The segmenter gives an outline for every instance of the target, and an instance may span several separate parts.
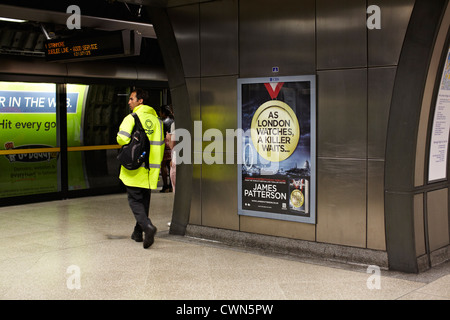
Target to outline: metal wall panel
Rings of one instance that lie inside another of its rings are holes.
[[[212,146],[223,146],[225,149],[228,142],[226,138],[226,130],[231,129],[235,130],[237,127],[237,76],[229,76],[225,77],[210,77],[201,79],[201,109],[202,131],[203,134],[208,131],[214,135],[213,141],[203,141],[203,151],[202,178],[201,185],[202,195],[201,199],[202,207],[202,225],[238,230],[239,226],[239,218],[237,214],[237,194],[236,190],[237,182],[237,166],[235,160],[233,165],[226,165],[226,156],[235,158],[234,151],[229,154],[222,152],[224,150],[211,149]]]
[[[418,257],[426,254],[426,247],[425,232],[424,221],[425,223],[424,214],[424,193],[414,194],[414,232],[416,255]]]
[[[381,14],[381,29],[373,29],[368,31],[368,56],[369,66],[376,66],[395,65],[398,63],[399,57],[406,31],[414,4],[415,0],[378,0],[375,4],[379,6]]]
[[[192,186],[191,208],[190,212],[189,223],[201,225],[201,212],[202,208],[201,201],[202,197],[201,178],[201,160],[202,156],[201,149],[201,137],[195,137],[193,132],[191,132],[191,160],[194,164],[193,167]],[[189,99],[192,121],[200,121],[201,117],[200,108],[200,78],[191,78],[186,80],[186,84],[189,94]],[[198,139],[200,139],[200,143],[194,143],[193,139]],[[181,117],[184,115],[175,114],[175,121],[179,116]],[[200,146],[198,150],[195,149],[196,146]],[[200,159],[200,161],[196,161],[196,159]]]
[[[272,75],[272,67],[278,67],[280,71],[276,74],[282,76],[291,75],[315,74],[315,0],[284,0],[281,6],[270,0],[247,0],[240,2],[239,32],[240,46],[240,77],[259,77]]]
[[[378,250],[386,250],[385,228],[384,217],[384,161],[380,161],[368,160],[368,167],[367,199],[367,248]]]
[[[155,81],[163,81],[167,83],[168,79],[165,68],[163,67],[143,67],[140,65],[138,65],[134,68],[136,68],[137,76],[137,80],[148,81],[150,80]]]
[[[208,129],[219,130],[222,136],[222,141],[225,149],[227,143],[232,143],[233,139],[227,140],[226,130],[228,129],[237,130],[237,76],[229,76],[227,77],[218,77],[202,78],[201,83],[201,115],[203,136]],[[208,141],[204,141],[203,146],[204,148],[213,142]],[[209,131],[209,133],[214,134],[214,131]],[[215,137],[219,139],[221,137]]]
[[[367,5],[365,0],[317,0],[317,63],[318,69],[325,69],[348,68],[367,66],[367,38],[366,15]]]
[[[309,241],[316,241],[315,230],[315,225],[288,221],[276,220],[240,215],[240,231],[244,232],[268,235],[292,239],[297,239]]]
[[[186,78],[186,85],[188,90],[191,115],[191,119],[193,122],[193,126],[196,121],[201,121],[201,108],[200,104],[201,88],[201,78]],[[201,137],[194,136],[194,127],[192,127],[191,137],[192,143],[192,152],[202,152],[201,145]],[[194,143],[194,139],[198,140],[199,143]],[[175,115],[175,117],[180,116],[184,116],[182,115]]]
[[[234,75],[238,73],[238,0],[230,0],[228,1],[214,1],[200,5],[200,30],[201,52],[201,76]]]
[[[202,175],[202,166],[198,164],[193,164],[192,183],[192,193],[190,210],[189,223],[191,224],[202,225],[202,195],[201,181]]]
[[[354,70],[348,70],[326,71],[318,72],[318,157],[359,158],[366,158],[367,138],[367,69],[356,69]]]
[[[362,247],[366,247],[366,160],[350,160],[322,159],[318,158],[318,184],[317,215],[318,219],[317,228],[317,241],[320,242]]]
[[[202,225],[235,230],[239,230],[239,217],[237,213],[237,194],[236,190],[237,182],[237,165],[211,164],[213,165],[202,165]],[[204,155],[206,161],[208,162],[207,155]],[[224,157],[222,153],[219,157]]]
[[[200,77],[200,41],[199,32],[200,28],[199,13],[199,5],[189,5],[191,6],[186,6],[171,8],[167,10],[169,15],[178,45],[183,65],[184,72],[186,77]]]
[[[429,250],[431,252],[449,245],[449,222],[448,199],[448,188],[438,190],[427,193],[427,224],[428,230]]]
[[[387,130],[391,100],[396,72],[396,67],[390,67],[388,68],[369,68],[368,89],[368,157],[371,159],[384,159],[385,154]]]

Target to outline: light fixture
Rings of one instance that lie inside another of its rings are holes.
[[[50,40],[51,38],[51,37],[45,28],[45,27],[41,22],[40,25],[41,29],[47,40]]]
[[[27,20],[17,19],[2,17],[0,17],[0,21],[12,22],[21,23],[27,22]]]

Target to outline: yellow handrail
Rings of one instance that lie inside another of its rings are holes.
[[[119,149],[122,147],[119,145],[99,145],[97,146],[82,146],[72,147],[68,147],[68,151],[83,151],[100,150],[104,150]]]
[[[31,148],[29,149],[16,149],[4,150],[0,150],[0,155],[4,155],[21,154],[35,153],[54,152],[60,152],[60,148]]]

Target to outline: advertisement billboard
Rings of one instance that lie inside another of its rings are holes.
[[[238,164],[238,214],[259,217],[308,223],[315,223],[316,171],[316,127],[315,76],[296,76],[294,77],[279,77],[238,79],[238,128],[242,132],[242,141],[238,141],[238,157],[242,157]]]
[[[56,84],[48,83],[0,82],[0,152],[0,197],[7,197],[39,193],[58,192],[57,162],[60,153],[57,146],[56,121]],[[82,142],[81,126],[83,110],[88,86],[84,85],[69,85],[67,87],[67,122],[68,146],[80,146]],[[69,189],[84,188],[86,184],[83,171],[83,164],[80,153],[69,153],[69,160],[72,165],[69,171]]]

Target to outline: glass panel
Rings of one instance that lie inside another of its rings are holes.
[[[56,83],[0,82],[0,198],[5,198],[26,195],[60,192],[62,183],[58,180],[58,168],[60,160],[60,149],[57,142]],[[105,190],[122,189],[122,184],[118,178],[120,166],[116,158],[119,147],[116,141],[117,131],[122,120],[129,113],[128,100],[132,88],[125,85],[105,85],[67,84],[67,122],[68,190],[87,190],[98,189]],[[151,99],[146,103],[159,110],[166,88],[147,88]]]
[[[78,96],[76,113],[67,115],[68,149],[68,168],[69,190],[92,189],[106,187],[120,187],[120,182],[118,178],[120,166],[116,158],[118,147],[116,140],[117,131],[122,120],[129,112],[127,103],[130,92],[130,88],[126,86],[100,85],[83,85],[67,84],[68,103]]]
[[[119,148],[116,138],[119,127],[123,119],[129,112],[128,100],[132,89],[128,86],[96,84],[92,85],[74,84],[67,84],[68,112],[67,116],[68,152],[68,180],[69,190],[113,188],[121,188],[122,184],[118,178],[120,166],[116,158]],[[164,89],[154,88],[143,88],[149,92],[149,99],[146,103],[158,110],[162,102]],[[73,108],[76,103],[76,112]]]
[[[81,129],[85,103],[88,90],[88,86],[84,85],[75,85],[67,84],[67,106],[68,104],[67,113],[67,136],[68,148],[74,147],[78,147],[82,145],[82,133]],[[86,184],[84,176],[83,163],[81,152],[68,152],[68,186],[69,190],[80,189],[86,188]]]
[[[0,198],[24,195],[57,192],[58,190],[57,162],[59,155],[59,148],[57,148],[56,129],[56,84],[49,83],[0,82]]]

